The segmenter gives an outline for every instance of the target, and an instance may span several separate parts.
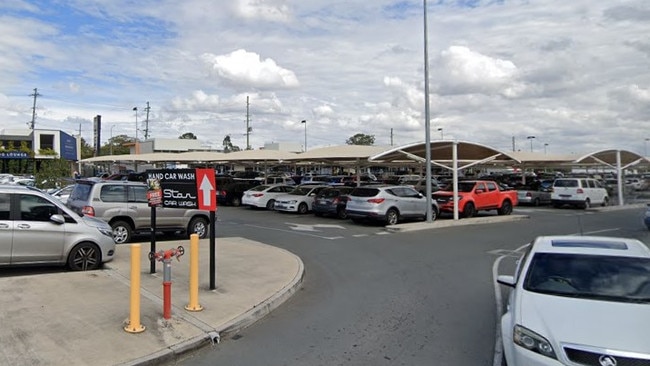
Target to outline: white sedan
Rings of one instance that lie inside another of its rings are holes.
[[[650,349],[648,321],[650,317],[650,249],[637,239],[587,236],[548,236],[536,238],[519,261],[514,276],[498,276],[497,283],[511,287],[507,311],[501,318],[501,329],[505,358],[509,366],[567,365],[592,365],[597,366],[650,365]]]
[[[281,211],[296,212],[300,214],[304,214],[312,210],[312,209],[316,195],[322,190],[329,187],[328,185],[321,185],[308,184],[296,186],[290,193],[277,197],[275,202],[274,209],[277,211]]]
[[[266,208],[272,210],[274,207],[275,201],[278,196],[284,195],[293,190],[294,186],[283,184],[275,184],[273,185],[258,185],[244,192],[242,198],[242,205],[258,208]]]

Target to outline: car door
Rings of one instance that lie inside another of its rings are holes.
[[[475,205],[476,209],[482,208],[489,204],[490,200],[490,194],[485,183],[481,182],[477,182],[475,187],[474,194]]]
[[[136,229],[148,228],[151,227],[151,207],[149,206],[146,194],[147,189],[147,185],[126,185],[127,193],[127,209],[129,212],[129,216],[132,217],[135,222]],[[156,207],[156,223],[157,227],[161,227],[168,226],[170,212],[161,207]]]
[[[11,194],[7,193],[0,193],[0,264],[9,264],[11,260],[11,253],[13,241],[13,222],[10,215],[11,211],[11,206],[10,202],[11,198]]]
[[[17,194],[12,198],[19,209],[18,216],[14,221],[14,232],[11,259],[11,263],[59,262],[62,260],[65,235],[65,224],[57,224],[50,220],[50,215],[61,213],[58,207],[52,202],[42,197],[31,194]]]

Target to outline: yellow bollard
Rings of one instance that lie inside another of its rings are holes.
[[[185,309],[189,311],[200,311],[204,309],[198,302],[198,282],[199,254],[199,238],[198,234],[191,234],[190,239],[190,272],[189,295],[189,304],[185,306]]]
[[[125,331],[131,333],[139,333],[144,331],[145,327],[140,322],[140,282],[141,262],[140,264],[141,253],[140,244],[131,244],[131,278],[130,301],[130,316],[128,324],[124,328]]]

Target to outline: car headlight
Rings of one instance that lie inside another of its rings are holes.
[[[102,232],[102,234],[112,238],[113,237],[113,233],[111,228],[96,228],[98,229],[101,234]]]
[[[542,336],[520,325],[515,325],[513,339],[514,343],[533,352],[546,356],[553,359],[557,359],[552,346],[549,341]]]
[[[289,204],[295,204],[299,201],[295,200],[291,200],[290,199]]]

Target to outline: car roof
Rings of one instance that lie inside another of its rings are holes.
[[[533,252],[554,253],[596,255],[626,256],[633,257],[645,257],[650,258],[650,249],[644,244],[638,240],[629,238],[592,236],[545,236],[537,237],[533,243]]]

